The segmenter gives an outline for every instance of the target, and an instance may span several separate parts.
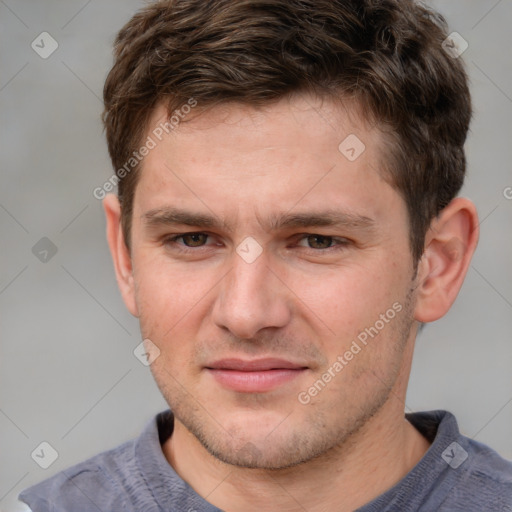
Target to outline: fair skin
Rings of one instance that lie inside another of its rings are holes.
[[[162,452],[179,475],[212,504],[225,511],[350,511],[362,506],[398,482],[419,461],[430,445],[404,417],[404,402],[418,323],[435,321],[448,311],[461,286],[478,238],[478,217],[471,201],[455,198],[432,223],[425,240],[425,251],[415,271],[409,243],[408,216],[403,198],[382,176],[380,165],[385,151],[382,133],[360,120],[355,109],[305,96],[296,96],[259,109],[228,103],[193,116],[164,138],[145,158],[135,194],[130,252],[126,247],[121,231],[119,202],[113,194],[104,200],[108,237],[120,289],[129,311],[140,319],[142,335],[161,350],[150,369],[175,416],[174,432]],[[376,325],[378,332],[336,371],[333,366],[365,329]],[[349,134],[356,134],[367,149],[351,162],[337,148]],[[305,404],[297,398],[328,373],[323,385]],[[155,110],[148,132],[166,117],[162,105]],[[250,263],[236,247],[251,251],[261,247],[261,254]],[[256,245],[241,244],[248,237],[255,239]]]

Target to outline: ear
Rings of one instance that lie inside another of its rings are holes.
[[[417,300],[415,310],[415,319],[421,322],[432,322],[444,316],[453,303],[461,287],[477,245],[479,233],[479,224],[475,205],[466,198],[454,198],[432,222],[426,236],[424,253],[419,263],[418,272]]]
[[[125,242],[121,224],[121,209],[119,201],[116,195],[112,194],[108,194],[103,201],[103,205],[106,217],[107,231],[107,239],[113,260],[118,285],[122,296],[126,306],[132,315],[138,317],[138,309],[136,304],[133,271],[130,253]]]

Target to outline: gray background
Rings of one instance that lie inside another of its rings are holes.
[[[0,156],[1,160],[0,229],[2,243],[0,273],[1,348],[0,371],[0,510],[5,511],[23,510],[15,498],[22,489],[100,451],[135,436],[155,413],[166,407],[148,371],[132,354],[140,340],[137,322],[126,311],[118,293],[104,235],[104,220],[100,202],[91,193],[111,175],[100,119],[102,86],[111,62],[111,46],[116,32],[144,2],[133,0],[76,0],[70,1],[0,0]],[[463,193],[475,201],[481,216],[481,242],[458,300],[447,317],[426,327],[418,340],[407,401],[407,410],[448,409],[455,413],[464,433],[495,448],[504,456],[512,460],[512,267],[512,200],[506,198],[503,191],[512,186],[512,132],[511,36],[512,1],[445,0],[431,3],[447,17],[451,31],[458,31],[470,44],[464,55],[471,78],[475,115],[467,145],[468,177]],[[57,450],[59,457],[47,470],[39,468],[30,454],[44,440]],[[31,43],[42,31],[48,31],[60,46],[48,59],[42,59],[31,47]],[[50,238],[58,252],[45,263],[34,256],[31,248],[43,237]]]

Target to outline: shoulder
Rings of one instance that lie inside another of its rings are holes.
[[[418,510],[448,512],[466,512],[488,510],[504,512],[512,512],[512,462],[505,459],[490,447],[461,434],[455,417],[447,411],[429,411],[406,415],[410,422],[433,444],[409,477],[412,493],[406,497],[418,504]],[[418,498],[419,489],[423,489],[423,495]]]
[[[178,478],[165,459],[161,449],[161,443],[172,433],[173,419],[171,411],[167,410],[155,416],[146,426],[139,437],[110,450],[106,451],[61,472],[25,490],[20,494],[19,499],[30,507],[33,512],[89,512],[93,510],[122,510],[126,512],[139,511],[150,512],[158,509],[154,495],[154,487],[159,484],[166,488],[177,482]]]
[[[512,512],[512,462],[503,458],[491,448],[481,443],[461,435],[457,441],[467,455],[463,454],[466,458],[461,464],[460,468],[454,468],[456,472],[460,469],[460,475],[451,493],[456,500],[465,503],[468,507],[480,504],[487,507],[487,510],[507,511]]]
[[[132,477],[137,471],[134,453],[135,441],[130,441],[110,450],[99,454],[85,461],[60,472],[53,476],[23,491],[20,495],[19,499],[30,506],[32,512],[56,511],[54,512],[97,510],[118,510],[122,507],[126,510],[130,510],[125,502],[123,487],[129,482],[132,486],[138,479]]]
[[[505,459],[489,446],[463,435],[459,432],[454,416],[446,412],[441,425],[445,424],[444,428],[440,428],[445,436],[442,445],[438,447],[442,449],[441,456],[445,465],[445,482],[448,493],[439,510],[444,511],[459,511],[488,510],[504,512],[512,512],[512,462]]]
[[[484,475],[489,479],[498,483],[508,484],[512,484],[512,462],[502,457],[491,448],[481,443],[462,436],[467,441],[472,453],[473,461],[472,470],[478,474]]]

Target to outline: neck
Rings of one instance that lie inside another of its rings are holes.
[[[336,509],[340,512],[351,511],[367,503],[400,481],[419,461],[429,447],[429,442],[404,418],[403,403],[393,393],[391,398],[372,419],[342,445],[318,458],[295,467],[278,470],[265,470],[241,468],[222,463],[209,454],[193,435],[176,419],[174,433],[163,447],[166,458],[176,471],[196,492],[218,508],[232,512],[245,511],[295,511],[306,510],[316,512]]]

